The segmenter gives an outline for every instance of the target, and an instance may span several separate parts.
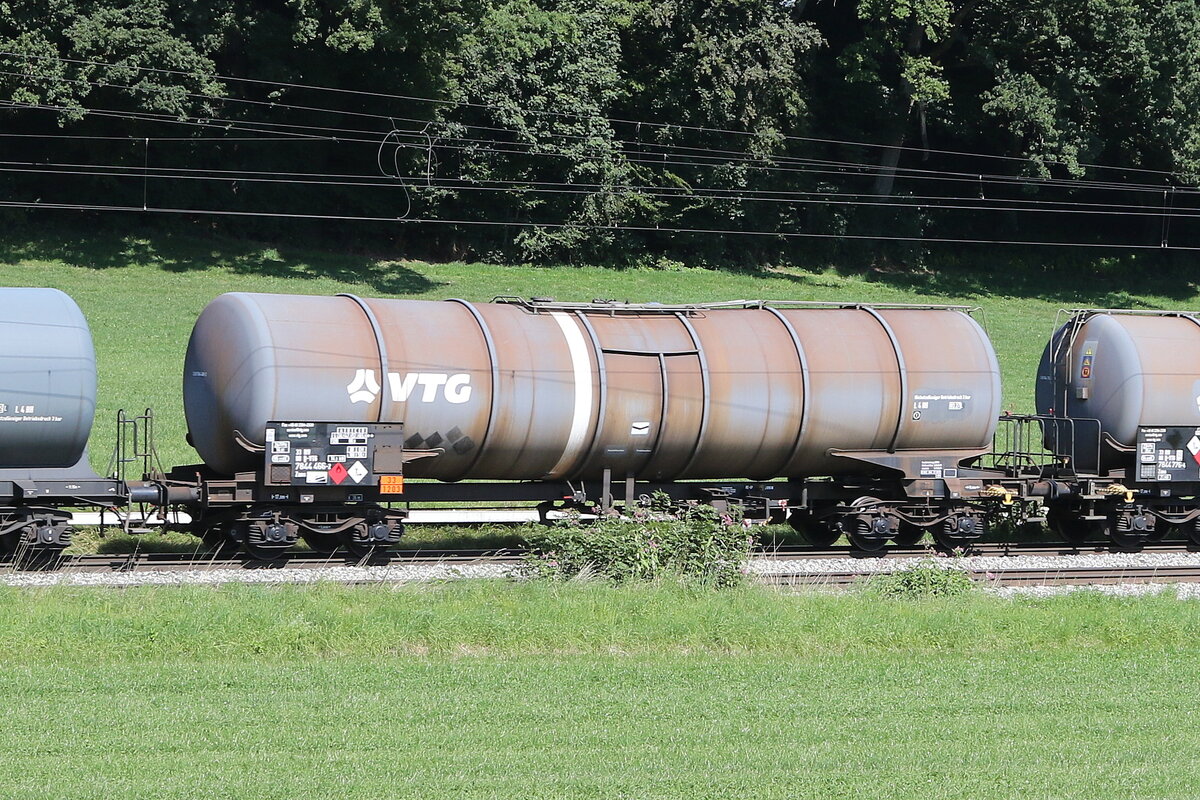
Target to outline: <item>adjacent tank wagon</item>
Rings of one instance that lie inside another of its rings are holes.
[[[1107,537],[1133,544],[1181,531],[1200,544],[1200,509],[1193,498],[1200,497],[1200,375],[1194,366],[1200,363],[1200,317],[1190,312],[1111,310],[1075,310],[1052,337],[1043,354],[1038,373],[1036,399],[1039,414],[1045,416],[1045,444],[1068,468],[1067,483],[1075,489],[1050,504],[1050,523],[1071,539]]]
[[[124,503],[124,489],[118,482],[101,478],[89,467],[86,447],[95,414],[97,375],[93,343],[88,324],[77,304],[63,292],[47,288],[4,288],[0,290],[0,550],[12,551],[24,545],[56,549],[69,545],[71,514],[61,509],[63,503],[104,505]]]

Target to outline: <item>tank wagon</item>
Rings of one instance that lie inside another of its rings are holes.
[[[1061,488],[1048,503],[1048,521],[1068,539],[1111,538],[1125,545],[1182,533],[1200,545],[1200,372],[1200,318],[1195,313],[1116,310],[1077,310],[1058,328],[1043,353],[1037,376],[1036,400],[1043,427],[1045,447],[1059,457],[1056,479]]]
[[[992,344],[965,307],[752,302],[682,305],[497,300],[481,303],[231,293],[214,299],[195,323],[185,358],[183,389],[188,435],[202,463],[151,472],[135,483],[95,474],[85,449],[95,409],[96,369],[91,335],[78,305],[52,289],[0,289],[0,549],[59,550],[71,541],[71,508],[86,505],[117,509],[141,503],[189,511],[190,529],[214,544],[243,546],[256,556],[273,557],[303,538],[316,549],[371,553],[399,539],[409,503],[519,500],[612,511],[621,498],[628,508],[661,491],[675,502],[738,506],[752,519],[786,519],[817,546],[845,535],[861,550],[912,542],[929,532],[942,546],[966,546],[999,517],[1021,523],[1043,518],[1069,541],[1105,537],[1129,547],[1168,535],[1185,535],[1200,545],[1200,380],[1189,365],[1200,362],[1200,316],[1189,312],[1071,311],[1045,348],[1037,379],[1037,416],[1000,416],[1000,376]]]
[[[81,505],[118,506],[126,503],[125,486],[119,481],[100,477],[89,467],[86,446],[94,418],[97,376],[93,343],[88,325],[76,302],[59,290],[43,288],[0,288],[0,551],[10,553],[23,548],[63,549],[71,543],[71,514],[63,507]]]
[[[321,547],[385,545],[399,537],[403,517],[387,501],[516,499],[607,503],[624,488],[626,502],[659,490],[677,499],[738,503],[763,516],[794,506],[793,522],[818,542],[848,533],[860,547],[877,548],[893,537],[916,537],[928,530],[949,541],[969,541],[981,534],[987,495],[978,476],[961,465],[989,449],[1000,405],[1000,373],[990,341],[965,308],[749,302],[678,306],[611,303],[569,304],[500,298],[492,304],[233,293],[216,298],[197,319],[185,359],[183,391],[189,438],[205,465],[174,471],[173,480],[203,484],[201,522],[211,539],[232,538],[259,550],[290,545],[298,535]]]

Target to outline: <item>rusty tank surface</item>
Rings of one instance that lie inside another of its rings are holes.
[[[1047,345],[1038,370],[1036,396],[1038,413],[1068,421],[1072,427],[1049,428],[1047,446],[1073,457],[1077,470],[1092,471],[1123,464],[1135,447],[1139,426],[1169,426],[1200,427],[1200,375],[1194,366],[1200,362],[1200,319],[1194,313],[1120,310],[1074,310],[1066,323],[1060,326]]]
[[[591,479],[605,470],[649,480],[726,477],[755,479],[861,473],[863,464],[848,462],[843,453],[982,452],[989,447],[1000,407],[1000,377],[994,350],[983,330],[964,308],[746,302],[680,306],[535,302],[503,298],[487,303],[230,293],[216,298],[198,318],[185,356],[184,401],[190,440],[206,464],[223,475],[256,468],[268,420],[404,423],[405,449],[424,454],[404,467],[410,477],[505,480]]]

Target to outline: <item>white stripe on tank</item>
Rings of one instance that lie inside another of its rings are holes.
[[[591,426],[593,398],[593,370],[587,343],[575,317],[563,312],[551,312],[551,316],[557,322],[565,337],[571,359],[574,381],[574,407],[571,427],[565,449],[557,464],[547,473],[547,477],[555,478],[566,472],[581,454],[580,449],[585,445],[585,438]]]

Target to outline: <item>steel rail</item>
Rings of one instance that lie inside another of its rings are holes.
[[[330,554],[291,552],[272,560],[263,560],[241,553],[227,554],[201,551],[162,553],[141,552],[110,554],[86,554],[24,559],[1,566],[0,572],[129,572],[142,571],[175,572],[223,570],[247,570],[314,569],[355,566],[519,566],[530,551],[520,548],[489,549],[431,549],[393,550],[377,555],[359,556],[341,551]],[[845,546],[820,549],[789,546],[756,550],[750,558],[758,578],[771,582],[816,584],[855,580],[890,571],[870,567],[884,563],[901,564],[928,559],[949,562],[953,559],[930,548],[918,546],[866,553]],[[1020,556],[1075,557],[1128,552],[1100,545],[1092,547],[1074,547],[1057,544],[1016,545],[999,544],[978,546],[963,555],[989,558],[990,563],[973,571],[1016,579],[1025,572],[1032,576],[1086,574],[1102,577],[1152,573],[1160,577],[1177,574],[1200,582],[1200,565],[1166,566],[1075,567],[1059,565],[1042,568],[1005,568],[1003,560]],[[820,562],[832,559],[858,559],[863,568],[820,572],[794,572],[795,562]],[[1200,553],[1200,546],[1173,544],[1146,549],[1150,553]],[[1035,576],[1020,579],[1033,582]]]
[[[1006,568],[999,566],[965,570],[975,582],[987,587],[1089,586],[1096,585],[1200,583],[1200,565],[1176,566],[1065,567],[1059,566],[1040,568]],[[868,583],[875,576],[888,573],[849,571],[833,571],[822,573],[763,573],[752,576],[752,581],[773,586],[801,588],[844,587]]]

